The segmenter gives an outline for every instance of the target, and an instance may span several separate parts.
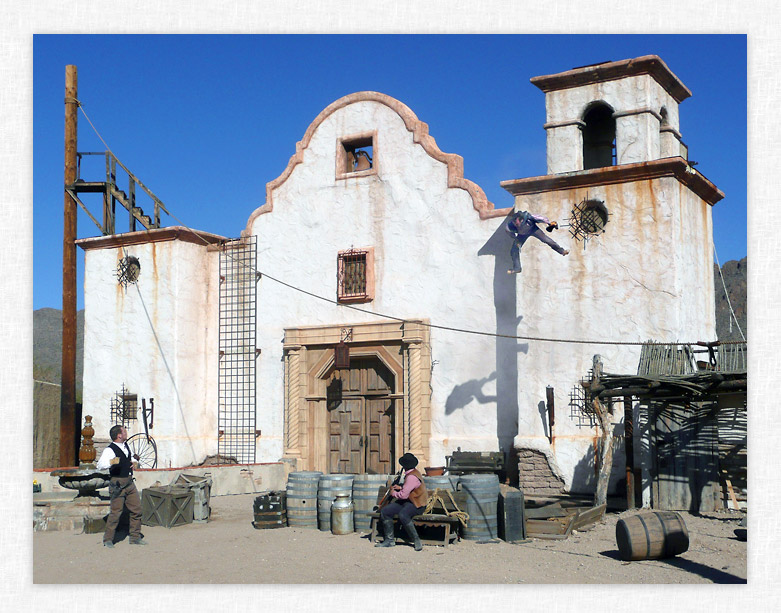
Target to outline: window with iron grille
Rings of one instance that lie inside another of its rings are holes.
[[[373,249],[355,249],[339,252],[338,256],[337,277],[337,296],[339,302],[367,302],[373,300],[374,295]]]
[[[123,383],[121,390],[115,394],[110,403],[110,412],[112,424],[117,425],[128,426],[130,422],[137,419],[137,394],[128,392]]]

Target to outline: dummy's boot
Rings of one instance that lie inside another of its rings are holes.
[[[388,518],[382,517],[382,522],[384,533],[384,540],[380,543],[375,544],[375,547],[391,547],[395,546],[394,523],[392,518]]]
[[[421,541],[414,525],[411,521],[410,523],[404,525],[404,528],[407,534],[413,542],[415,551],[421,551],[423,547]]]

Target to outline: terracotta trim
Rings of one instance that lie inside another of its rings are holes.
[[[648,55],[636,58],[578,68],[555,74],[533,77],[530,81],[545,93],[633,76],[647,74],[652,77],[679,103],[691,96],[691,92],[669,68],[659,56],[653,55]]]
[[[81,239],[75,241],[76,244],[86,251],[93,249],[102,249],[175,240],[192,243],[204,246],[215,244],[229,239],[225,237],[180,226],[173,226],[163,228]]]
[[[685,159],[679,157],[672,157],[647,162],[615,166],[576,172],[542,176],[501,182],[500,185],[515,196],[552,191],[669,177],[675,177],[709,204],[713,205],[724,197],[724,193],[699,172],[691,168]]]
[[[435,139],[429,135],[427,124],[419,120],[413,111],[402,102],[385,94],[372,91],[361,91],[342,97],[323,109],[308,127],[301,141],[296,143],[296,152],[290,159],[287,166],[280,176],[266,184],[266,202],[251,214],[241,236],[250,236],[253,223],[259,216],[273,211],[273,191],[288,179],[296,165],[302,163],[304,150],[308,147],[317,128],[333,113],[351,104],[368,101],[383,104],[398,114],[403,120],[408,131],[413,134],[413,142],[420,144],[431,157],[446,164],[448,169],[448,187],[464,189],[471,196],[474,208],[479,214],[481,220],[506,215],[510,209],[500,209],[505,212],[499,214],[480,187],[463,176],[463,158],[459,155],[442,152],[437,145]]]

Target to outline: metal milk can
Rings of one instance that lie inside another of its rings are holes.
[[[354,530],[353,526],[354,516],[354,506],[350,493],[339,493],[336,497],[331,506],[331,532],[335,535],[342,535],[352,533]]]

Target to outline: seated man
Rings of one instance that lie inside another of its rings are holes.
[[[391,502],[381,508],[381,519],[385,536],[383,542],[375,545],[377,547],[391,547],[395,545],[393,517],[397,516],[409,537],[413,540],[415,552],[422,550],[422,544],[411,518],[422,513],[425,509],[428,497],[421,473],[415,468],[419,461],[412,453],[406,453],[398,460],[404,470],[403,485],[392,485],[390,490]]]

